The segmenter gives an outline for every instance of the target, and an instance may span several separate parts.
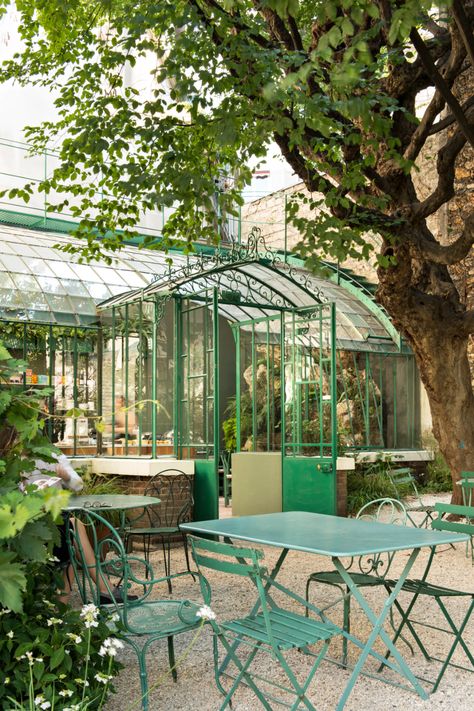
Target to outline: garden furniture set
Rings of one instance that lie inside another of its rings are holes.
[[[383,670],[390,670],[401,678],[400,686],[416,692],[424,700],[429,694],[395,643],[409,632],[426,660],[435,660],[427,650],[412,611],[419,599],[432,598],[442,614],[454,639],[429,690],[436,691],[457,647],[462,648],[474,670],[474,658],[462,636],[474,609],[474,590],[465,592],[429,583],[429,572],[437,546],[470,541],[474,531],[474,508],[437,504],[430,513],[431,528],[409,526],[410,514],[397,499],[381,499],[362,509],[355,520],[300,511],[181,523],[180,530],[188,536],[197,570],[191,572],[187,555],[188,571],[171,574],[169,554],[163,542],[165,576],[155,577],[149,557],[153,525],[141,532],[132,525],[115,526],[103,516],[107,501],[92,496],[95,502],[77,501],[73,512],[89,527],[96,552],[95,575],[90,575],[72,526],[68,527],[70,551],[82,601],[100,605],[99,580],[119,580],[125,591],[133,585],[138,598],[112,602],[105,608],[118,617],[124,637],[138,655],[143,709],[149,708],[146,654],[156,640],[167,638],[170,670],[175,681],[177,677],[172,637],[202,626],[201,605],[211,606],[211,577],[216,571],[248,580],[255,589],[255,604],[244,617],[221,621],[212,615],[207,619],[213,633],[215,680],[223,697],[221,709],[228,707],[241,683],[252,690],[264,708],[272,709],[290,695],[289,707],[315,709],[307,693],[321,663],[325,659],[350,670],[349,679],[334,708],[341,711],[369,659],[376,662],[377,670],[367,675],[386,681]],[[334,570],[309,573],[306,597],[280,583],[278,576],[290,551],[298,551],[310,554],[331,558]],[[154,596],[153,591],[163,585],[172,593],[172,581],[191,575],[200,582],[201,595],[196,592],[193,601]],[[368,639],[360,639],[350,628],[350,601],[357,602],[372,627]],[[339,589],[337,602],[320,608],[313,588],[318,583]],[[286,652],[299,649],[311,663],[305,680],[301,680]],[[460,625],[453,620],[445,601],[455,597],[466,598],[466,612]],[[271,572],[265,568],[263,552],[249,544],[273,546],[281,551]],[[422,549],[429,549],[428,563],[421,579],[410,579],[409,574]],[[144,557],[127,552],[127,538],[142,534],[144,542]],[[343,655],[340,661],[326,657],[332,639],[342,638]],[[268,675],[255,674],[252,666],[261,653],[269,654]],[[386,600],[379,611],[363,590],[378,587]],[[390,577],[394,557],[404,551],[409,553],[397,577]],[[343,602],[342,627],[332,619],[332,608]],[[352,668],[348,663],[347,645],[352,644],[359,654]],[[157,495],[140,504],[153,511],[161,506]],[[285,683],[272,679],[275,661],[284,675]],[[449,513],[464,517],[464,522],[448,520]],[[412,594],[407,605],[400,592]],[[378,651],[377,640],[381,640],[385,653]],[[385,622],[390,621],[393,630],[389,633]],[[107,533],[98,537],[99,528]],[[117,497],[114,506],[119,509]]]

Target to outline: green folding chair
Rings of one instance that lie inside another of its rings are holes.
[[[449,665],[469,671],[474,671],[474,657],[462,636],[474,609],[474,588],[470,591],[461,591],[451,588],[430,583],[427,579],[435,551],[432,549],[426,570],[422,579],[407,579],[400,590],[413,594],[407,609],[403,610],[399,596],[393,603],[400,614],[401,620],[393,640],[395,644],[403,629],[407,628],[411,634],[416,644],[427,661],[440,661],[442,665],[436,679],[431,681],[432,687],[432,693],[436,691],[446,670]],[[474,507],[469,507],[437,503],[434,511],[439,515],[432,523],[432,529],[464,533],[474,536],[474,523],[469,523],[474,517]],[[445,658],[436,657],[429,653],[417,630],[418,627],[435,629],[454,636],[454,640]],[[432,598],[436,603],[448,625],[448,629],[435,626],[431,616],[429,623],[413,618],[412,613],[416,603],[419,599]],[[468,604],[467,610],[460,624],[455,623],[444,600],[459,598],[465,598]],[[457,646],[461,646],[471,665],[472,669],[451,661]],[[451,521],[444,518],[448,514],[464,517],[467,522]],[[390,588],[396,585],[395,580],[386,581]]]
[[[405,503],[408,519],[416,527],[423,528],[427,528],[434,519],[434,506],[428,505],[423,502],[417,488],[415,479],[409,466],[401,468],[391,469],[386,471],[396,495],[396,498],[401,500],[405,498],[407,492],[415,497],[415,503]],[[419,524],[412,516],[413,513],[424,513],[425,515]]]
[[[83,604],[93,603],[109,616],[116,614],[119,621],[120,637],[132,647],[138,659],[141,686],[143,711],[149,709],[146,655],[151,645],[158,640],[167,639],[170,670],[173,680],[177,680],[173,642],[174,636],[197,628],[203,622],[195,615],[201,606],[188,600],[166,599],[151,599],[151,595],[160,584],[169,585],[169,577],[174,578],[192,575],[186,572],[155,579],[149,561],[127,553],[121,538],[110,522],[97,513],[87,510],[75,510],[74,517],[66,522],[66,537],[75,579]],[[127,592],[132,584],[138,585],[138,596],[128,600]],[[84,540],[78,521],[84,524],[90,546]],[[120,582],[121,600],[117,599],[117,582]],[[139,575],[136,569],[144,571]],[[104,604],[104,598],[108,598],[108,602]],[[90,545],[93,552],[91,556]]]
[[[295,709],[305,707],[313,711],[315,707],[307,697],[308,687],[326,654],[331,639],[342,632],[328,621],[309,618],[278,606],[269,593],[269,589],[274,586],[285,596],[292,597],[292,592],[269,577],[266,568],[261,565],[264,555],[261,550],[201,539],[190,536],[193,556],[199,571],[206,568],[247,578],[252,582],[258,593],[257,602],[247,616],[223,622],[211,620],[214,636],[214,655],[215,677],[218,688],[225,698],[221,706],[221,711],[231,704],[233,696],[241,683],[252,690],[265,709],[272,710],[269,700]],[[269,654],[270,658],[279,664],[287,679],[284,684],[255,671],[253,662],[260,652]],[[305,680],[300,681],[286,660],[285,653],[294,648],[315,659]],[[206,603],[210,602],[210,590],[202,583],[202,593]],[[230,688],[225,689],[222,682],[223,676],[231,678]],[[225,652],[223,662],[219,661],[219,641]],[[312,652],[310,645],[321,645],[319,652]],[[290,695],[293,700],[289,703],[283,699],[282,694]],[[271,691],[261,688],[261,683],[269,685]],[[245,653],[239,656],[237,651]]]
[[[369,587],[384,586],[386,577],[390,569],[395,553],[388,552],[379,554],[351,558],[345,567],[350,572],[352,580],[359,587]],[[408,516],[405,506],[399,500],[388,498],[380,498],[372,501],[363,506],[357,514],[356,519],[380,521],[391,524],[407,525]],[[351,601],[350,592],[338,570],[313,572],[308,578],[306,585],[306,601],[309,601],[310,586],[315,583],[329,585],[340,590],[343,602],[343,627],[346,632],[350,632],[350,621]],[[347,638],[343,636],[342,665],[347,666],[347,650],[348,642]]]
[[[463,502],[464,506],[471,507],[474,503],[474,472],[470,471],[462,471],[460,474],[460,479],[457,483],[461,486]],[[466,543],[466,556],[468,556],[470,549],[472,563],[474,564],[474,538],[471,537],[470,541]],[[471,523],[471,518],[466,522]]]

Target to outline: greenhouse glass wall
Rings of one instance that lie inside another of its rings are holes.
[[[0,335],[13,354],[28,361],[28,369],[16,376],[17,387],[50,386],[48,428],[53,441],[68,454],[87,456],[152,458],[171,457],[195,461],[196,483],[202,487],[202,500],[217,500],[217,475],[222,451],[253,454],[281,453],[285,507],[299,505],[291,491],[303,489],[308,464],[327,474],[335,471],[337,456],[344,452],[417,448],[419,440],[419,381],[412,353],[403,343],[384,311],[375,302],[370,287],[348,272],[327,264],[321,277],[309,273],[298,258],[268,250],[255,229],[246,244],[217,249],[197,245],[195,254],[169,253],[129,246],[106,262],[79,263],[76,257],[55,247],[70,243],[70,237],[13,226],[2,226]],[[327,511],[334,509],[333,493],[329,485]],[[215,504],[202,506],[202,514],[215,514]]]

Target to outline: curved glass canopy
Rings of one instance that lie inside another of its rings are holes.
[[[129,246],[122,249],[119,254],[109,252],[110,264],[103,260],[81,265],[78,256],[54,247],[65,246],[77,240],[57,234],[4,225],[0,229],[0,319],[73,326],[88,326],[98,322],[97,305],[104,309],[149,298],[170,295],[197,298],[207,290],[216,288],[219,296],[219,313],[231,322],[247,322],[284,311],[305,308],[322,303],[336,302],[336,336],[340,347],[352,346],[362,350],[380,351],[399,348],[398,335],[385,313],[364,290],[334,271],[328,279],[309,274],[299,259],[284,260],[279,253],[269,251],[256,233],[247,245],[236,245],[231,249],[218,249],[199,254],[185,255],[180,252],[167,253]]]
[[[151,298],[165,298],[171,295],[198,299],[209,290],[217,288],[219,313],[231,322],[249,323],[248,329],[258,330],[258,320],[284,311],[292,311],[331,302],[336,303],[336,337],[338,346],[373,351],[399,350],[400,343],[399,336],[384,311],[374,301],[368,291],[357,287],[353,279],[345,281],[344,276],[332,270],[332,277],[324,278],[313,275],[304,269],[302,261],[295,258],[284,260],[279,253],[269,251],[258,236],[246,245],[217,250],[211,255],[173,255],[173,264],[161,273],[157,273],[150,285],[142,289],[137,289],[110,299],[101,304],[100,309],[108,309]]]

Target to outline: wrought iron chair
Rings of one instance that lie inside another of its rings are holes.
[[[470,591],[462,591],[430,583],[426,580],[435,552],[433,548],[422,579],[407,579],[400,590],[413,594],[407,609],[403,609],[398,597],[393,603],[402,617],[393,640],[395,644],[405,626],[409,630],[414,640],[427,661],[434,660],[443,663],[436,679],[432,681],[432,693],[436,691],[447,667],[451,665],[469,671],[474,671],[474,657],[462,636],[465,628],[474,610],[474,588]],[[435,512],[439,516],[432,521],[432,528],[437,530],[464,533],[474,536],[474,507],[469,507],[438,503],[435,507]],[[429,654],[417,631],[415,626],[438,630],[454,636],[454,640],[445,659],[440,658]],[[449,630],[434,626],[432,617],[426,622],[414,619],[411,615],[413,608],[420,597],[434,599],[444,618],[448,622]],[[457,624],[452,618],[443,600],[461,597],[470,600],[466,613],[461,623]],[[456,663],[450,662],[458,644],[462,648],[473,668],[469,669]],[[445,518],[449,514],[464,517],[467,522],[452,521]],[[395,587],[397,580],[387,581],[388,587]]]
[[[315,709],[307,697],[307,688],[326,653],[331,639],[340,633],[339,629],[327,621],[312,619],[277,606],[269,593],[269,588],[274,585],[282,594],[298,599],[288,589],[268,577],[267,570],[261,564],[264,555],[261,550],[190,537],[194,560],[199,570],[206,568],[248,578],[258,591],[258,600],[248,616],[224,622],[210,621],[214,634],[214,655],[215,677],[218,688],[225,698],[221,706],[221,711],[231,705],[233,696],[241,682],[251,688],[266,710],[273,708],[268,702],[267,698],[292,708]],[[259,652],[267,652],[280,666],[287,678],[288,686],[253,672],[252,663]],[[286,660],[284,653],[291,649],[303,650],[306,655],[314,658],[314,662],[305,682],[299,682]],[[261,689],[258,685],[262,681],[280,691],[284,691],[297,699],[290,704]],[[206,585],[204,577],[200,577],[202,593],[206,603],[210,603],[210,590]],[[222,676],[232,679],[230,687],[227,691],[222,683]],[[219,663],[219,641],[226,653],[224,660]],[[310,651],[309,645],[322,644],[320,651],[316,653]],[[236,653],[241,646],[248,652],[243,659]]]
[[[188,547],[186,535],[179,528],[180,524],[192,521],[192,511],[194,503],[192,478],[181,471],[176,469],[168,469],[152,477],[143,494],[160,498],[161,502],[158,506],[147,507],[138,517],[130,521],[125,532],[126,548],[132,539],[137,536],[142,538],[145,559],[148,563],[153,539],[158,539],[163,551],[165,575],[169,577],[171,573],[171,543],[172,539],[180,538],[183,542],[187,569],[191,573]],[[170,594],[172,591],[172,583],[170,578],[168,584]],[[144,519],[148,525],[140,526]]]
[[[414,503],[405,504],[409,521],[416,527],[423,528],[427,528],[434,519],[434,506],[428,505],[423,502],[417,488],[415,479],[409,466],[404,468],[389,469],[385,472],[389,478],[396,495],[397,499],[404,499],[404,489],[409,491],[416,499]],[[417,523],[411,514],[415,513],[425,513],[421,523]]]
[[[351,578],[358,587],[365,587],[386,586],[385,579],[390,569],[395,553],[388,552],[374,555],[360,557],[355,559],[351,558],[345,568],[351,571]],[[366,520],[381,521],[392,524],[407,525],[408,519],[406,508],[399,500],[388,498],[380,498],[372,501],[363,506],[357,514],[356,518]],[[343,627],[346,632],[350,632],[350,593],[340,574],[336,569],[329,571],[318,571],[311,574],[306,582],[306,600],[309,601],[309,592],[311,584],[318,583],[329,585],[338,588],[342,594],[343,604]],[[347,638],[343,637],[342,665],[347,666]],[[357,572],[352,572],[357,567]]]
[[[74,520],[70,518],[66,524],[66,537],[75,578],[83,604],[93,603],[111,616],[117,614],[120,627],[120,635],[134,650],[138,659],[141,687],[143,711],[149,708],[146,655],[150,646],[158,640],[167,639],[170,670],[173,680],[177,680],[173,636],[196,629],[203,622],[195,615],[201,606],[188,600],[151,599],[151,594],[158,585],[169,581],[167,577],[155,579],[150,564],[142,558],[128,554],[120,536],[109,521],[91,510],[76,510],[73,518],[84,522],[94,553],[94,563],[90,565],[90,558],[84,548]],[[128,599],[126,593],[132,584],[139,586],[137,599]],[[121,602],[116,598],[116,580],[121,582],[122,589]],[[173,579],[190,575],[185,572],[172,575]],[[103,605],[104,592],[111,601]],[[143,570],[140,576],[136,570]]]

